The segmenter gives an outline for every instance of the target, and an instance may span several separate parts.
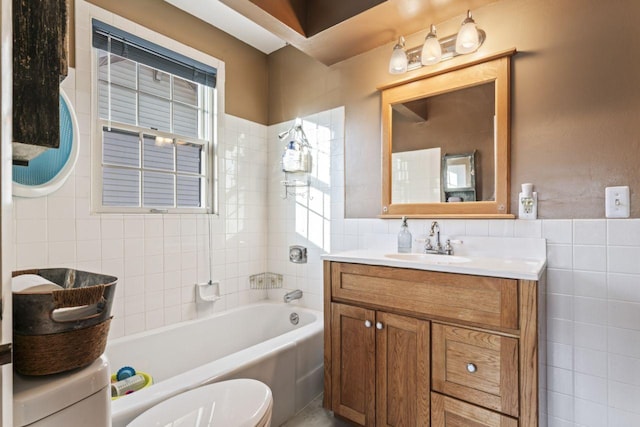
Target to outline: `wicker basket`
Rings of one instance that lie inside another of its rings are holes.
[[[64,289],[34,293],[13,293],[14,367],[17,372],[26,375],[46,375],[58,373],[89,365],[104,352],[111,318],[110,311],[115,292],[116,277],[63,268],[54,269],[27,270],[14,272],[13,277],[25,274],[36,274],[62,287]]]

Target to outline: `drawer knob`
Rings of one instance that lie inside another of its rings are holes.
[[[476,365],[472,363],[468,363],[467,366],[467,371],[470,373],[475,373],[477,371],[477,367]]]
[[[382,330],[383,329],[383,325],[382,322],[377,322],[376,324],[376,328],[379,330]]]
[[[367,320],[364,323],[364,324],[366,328],[370,328],[372,325],[371,321]]]

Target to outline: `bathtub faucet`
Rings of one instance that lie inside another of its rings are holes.
[[[289,292],[284,295],[284,302],[287,303],[291,302],[294,300],[302,298],[303,294],[302,290],[297,289],[293,291]]]

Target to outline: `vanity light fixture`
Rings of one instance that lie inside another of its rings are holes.
[[[459,55],[473,53],[481,46],[486,37],[486,33],[482,30],[477,28],[476,24],[469,9],[458,33],[444,38],[438,39],[436,33],[436,29],[434,25],[430,25],[430,30],[426,37],[423,45],[415,47],[405,50],[405,41],[402,36],[395,46],[389,64],[389,74],[402,74],[408,71],[414,70],[423,66],[432,65]]]
[[[467,16],[463,22],[456,38],[456,44],[455,49],[457,53],[462,54],[472,53],[477,50],[480,45],[479,31],[478,30],[475,22],[472,17],[470,9],[467,12]]]
[[[398,43],[394,46],[393,50],[389,64],[389,74],[402,74],[407,72],[408,60],[407,55],[405,51],[405,41],[404,37],[400,36]]]
[[[442,48],[437,38],[435,25],[432,24],[430,27],[430,31],[426,37],[423,45],[421,51],[421,61],[422,65],[432,65],[437,63],[441,60],[442,54]]]

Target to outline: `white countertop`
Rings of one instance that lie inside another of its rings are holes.
[[[394,251],[372,250],[358,250],[322,255],[323,260],[414,269],[495,277],[531,280],[539,280],[546,266],[546,243],[545,239],[511,238],[472,238],[460,236],[462,243],[451,260],[459,261],[462,256],[464,262],[449,262],[446,255],[435,256],[436,260],[402,259],[392,258],[398,253]]]

